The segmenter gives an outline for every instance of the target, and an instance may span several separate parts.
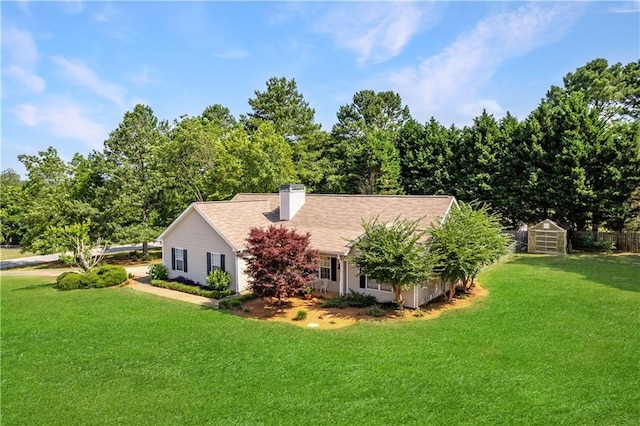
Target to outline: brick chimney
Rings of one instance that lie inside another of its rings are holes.
[[[305,202],[305,186],[302,184],[286,184],[279,187],[280,220],[286,221],[291,220],[304,204]]]

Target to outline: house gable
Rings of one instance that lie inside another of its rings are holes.
[[[175,278],[181,276],[188,278],[202,284],[206,283],[207,274],[211,268],[212,256],[215,256],[214,264],[224,259],[224,269],[231,275],[234,286],[238,281],[239,275],[236,257],[236,250],[196,208],[189,207],[159,238],[163,245],[163,263],[169,272],[169,278]],[[176,263],[176,253],[178,253],[180,262]],[[188,268],[181,268],[176,265],[188,265]]]

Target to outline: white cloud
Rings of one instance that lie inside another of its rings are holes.
[[[31,91],[35,93],[42,93],[45,89],[45,84],[44,80],[35,74],[27,71],[20,67],[16,65],[10,65],[6,70],[6,74],[15,78]]]
[[[17,5],[18,3],[18,6],[26,16],[31,16],[31,14],[29,8],[30,0],[18,0]]]
[[[85,6],[83,1],[81,0],[63,0],[62,3],[64,5],[64,9],[66,13],[73,14],[77,14],[81,13],[84,9]]]
[[[151,79],[149,75],[149,70],[147,66],[145,64],[139,71],[134,74],[130,76],[130,80],[136,84],[141,85],[145,85],[149,83],[150,83]]]
[[[98,22],[104,23],[108,23],[112,22],[117,15],[117,12],[112,3],[108,1],[101,10],[94,15],[94,20]]]
[[[617,4],[611,8],[611,13],[640,13],[640,0],[625,2],[621,5],[622,4]]]
[[[496,101],[488,102],[475,100],[477,92],[489,82],[501,65],[513,58],[524,54],[560,37],[573,22],[576,14],[572,4],[529,4],[513,10],[492,15],[477,23],[473,30],[460,36],[450,45],[437,55],[427,58],[416,66],[406,68],[392,74],[389,79],[393,87],[411,107],[412,113],[415,117],[442,116],[454,111],[471,118],[481,112],[482,108],[493,109],[497,112],[503,110]]]
[[[81,61],[77,60],[71,60],[53,55],[50,59],[63,70],[68,78],[74,83],[85,87],[95,93],[113,102],[117,105],[121,107],[125,105],[124,97],[125,95],[125,90],[119,86],[115,84],[99,79],[88,66]]]
[[[40,121],[38,115],[38,107],[31,105],[19,105],[17,110],[15,112],[16,116],[26,125],[30,127],[34,127],[38,125]]]
[[[427,23],[433,24],[435,20],[434,7],[430,4],[406,2],[389,2],[374,3],[345,3],[340,5],[332,4],[329,14],[322,19],[315,29],[319,32],[332,35],[337,46],[354,51],[358,57],[359,64],[364,64],[370,62],[379,63],[390,59],[401,53],[406,45]]]
[[[39,106],[26,104],[19,105],[14,112],[17,117],[26,125],[30,127],[45,126],[52,135],[59,138],[66,138],[80,141],[92,149],[101,149],[107,133],[103,125],[95,121],[89,116],[89,112],[79,106],[64,99],[52,99]]]
[[[4,61],[9,58],[10,62],[14,63],[21,67],[28,69],[34,69],[39,58],[38,50],[35,41],[29,32],[20,30],[14,27],[7,27],[2,30],[2,38],[3,52],[5,56]]]
[[[4,68],[4,74],[13,78],[30,91],[34,93],[42,93],[45,89],[45,83],[43,79],[36,74],[36,70],[39,57],[37,46],[31,34],[27,31],[23,31],[13,27],[7,27],[2,30],[3,62],[8,65]]]
[[[488,114],[493,114],[494,116],[499,117],[503,116],[506,112],[498,102],[498,101],[491,99],[481,99],[475,100],[466,101],[457,107],[456,112],[462,115],[469,117],[477,117],[482,110],[486,110]]]
[[[212,56],[218,57],[217,58],[233,60],[234,59],[241,59],[246,57],[249,56],[249,53],[245,51],[241,50],[229,50],[222,52],[216,53]]]

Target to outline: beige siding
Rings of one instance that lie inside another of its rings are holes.
[[[365,294],[373,295],[380,302],[385,302],[395,300],[395,296],[393,292],[376,290],[367,288],[360,288],[360,278],[358,274],[358,268],[348,263],[347,272],[349,287],[347,294],[351,290]],[[406,301],[411,291],[412,290],[408,290],[402,293]],[[376,285],[376,281],[372,279],[368,279],[369,286]]]
[[[450,284],[443,284],[439,277],[430,281],[426,286],[421,288],[417,288],[417,302],[415,307],[422,305],[444,294],[450,289]]]
[[[247,290],[249,286],[249,282],[248,277],[245,271],[247,266],[246,262],[243,258],[239,257],[237,258],[238,266],[238,293]]]
[[[450,287],[442,285],[439,279],[431,280],[425,287],[416,287],[405,290],[402,293],[404,301],[404,306],[408,308],[415,308],[428,302],[443,294]],[[348,288],[347,292],[351,290],[358,292],[375,296],[379,302],[385,302],[395,300],[395,294],[391,292],[368,289],[363,289],[359,287],[359,283],[358,268],[352,265],[348,264],[347,270]],[[375,280],[369,280],[369,284],[375,284]]]
[[[236,257],[234,251],[216,231],[201,217],[199,213],[191,209],[182,219],[163,239],[163,262],[169,271],[169,278],[175,278],[180,275],[202,284],[206,283],[207,268],[206,253],[212,252],[226,255],[225,268],[232,278],[232,289],[236,290],[238,281],[236,269]],[[181,248],[187,250],[187,272],[172,270],[171,248]]]

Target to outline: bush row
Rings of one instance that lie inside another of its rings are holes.
[[[170,289],[204,297],[216,299],[221,299],[234,293],[230,290],[224,290],[220,291],[203,289],[202,287],[171,281],[152,279],[151,281],[151,285],[162,288]]]
[[[58,276],[56,280],[56,288],[63,290],[68,290],[86,288],[104,288],[119,285],[127,281],[127,272],[123,267],[112,265],[104,265],[90,270],[85,273],[71,272],[66,272]]]
[[[324,307],[336,308],[357,307],[366,307],[371,306],[377,303],[377,299],[372,295],[368,295],[351,290],[348,295],[343,295],[332,298],[323,303]]]
[[[246,301],[252,300],[258,297],[255,293],[247,293],[239,296],[239,297],[221,300],[219,303],[219,307],[222,309],[226,309],[230,310],[235,309],[239,309],[243,303],[248,302]]]

